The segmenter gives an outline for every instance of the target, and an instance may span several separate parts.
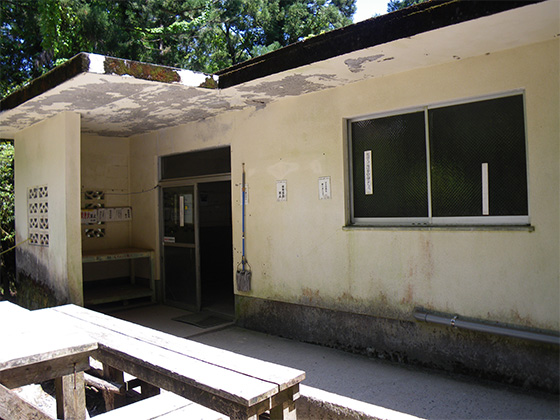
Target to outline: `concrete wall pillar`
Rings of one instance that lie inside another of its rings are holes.
[[[30,308],[38,308],[66,303],[83,304],[81,253],[80,218],[80,115],[72,112],[63,112],[19,132],[15,137],[15,193],[16,237],[17,243],[29,240],[18,247],[16,254],[18,293],[18,302]],[[33,226],[30,217],[30,206],[35,199],[44,210],[38,213],[41,226]],[[37,198],[29,197],[34,188],[42,188],[43,197]]]

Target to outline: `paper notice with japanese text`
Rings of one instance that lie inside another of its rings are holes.
[[[372,159],[372,151],[367,149],[364,153],[364,166],[365,188],[365,195],[373,195],[373,182]]]

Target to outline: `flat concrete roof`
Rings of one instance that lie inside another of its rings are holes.
[[[213,117],[225,112],[251,107],[258,109],[284,97],[297,96],[364,80],[459,60],[553,39],[560,36],[560,2],[553,0],[538,2],[516,1],[474,1],[444,0],[425,3],[415,7],[378,17],[312,38],[219,72],[214,76],[178,69],[86,53],[82,53],[16,92],[0,101],[0,138],[13,138],[16,132],[62,111],[73,111],[81,114],[82,133],[120,137],[128,137]]]

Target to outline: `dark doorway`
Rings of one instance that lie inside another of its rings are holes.
[[[231,200],[231,181],[221,181],[219,182],[206,182],[198,184],[199,202],[199,238],[201,285],[201,308],[220,312],[225,312],[233,314],[234,301],[233,286],[233,254]]]
[[[227,180],[205,180],[182,181],[180,185],[163,187],[163,217],[164,299],[167,304],[195,311],[203,309],[230,315],[234,314],[232,224],[231,203],[231,182]]]
[[[163,235],[162,240],[162,256],[163,297],[165,303],[192,311],[209,310],[230,315],[234,315],[233,263],[230,147],[203,150],[161,157],[161,215]]]

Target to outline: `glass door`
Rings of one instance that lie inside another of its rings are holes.
[[[164,301],[169,304],[198,312],[201,305],[198,245],[198,226],[197,221],[198,217],[196,185],[183,185],[185,186],[167,187],[162,189],[163,221],[164,291]]]

